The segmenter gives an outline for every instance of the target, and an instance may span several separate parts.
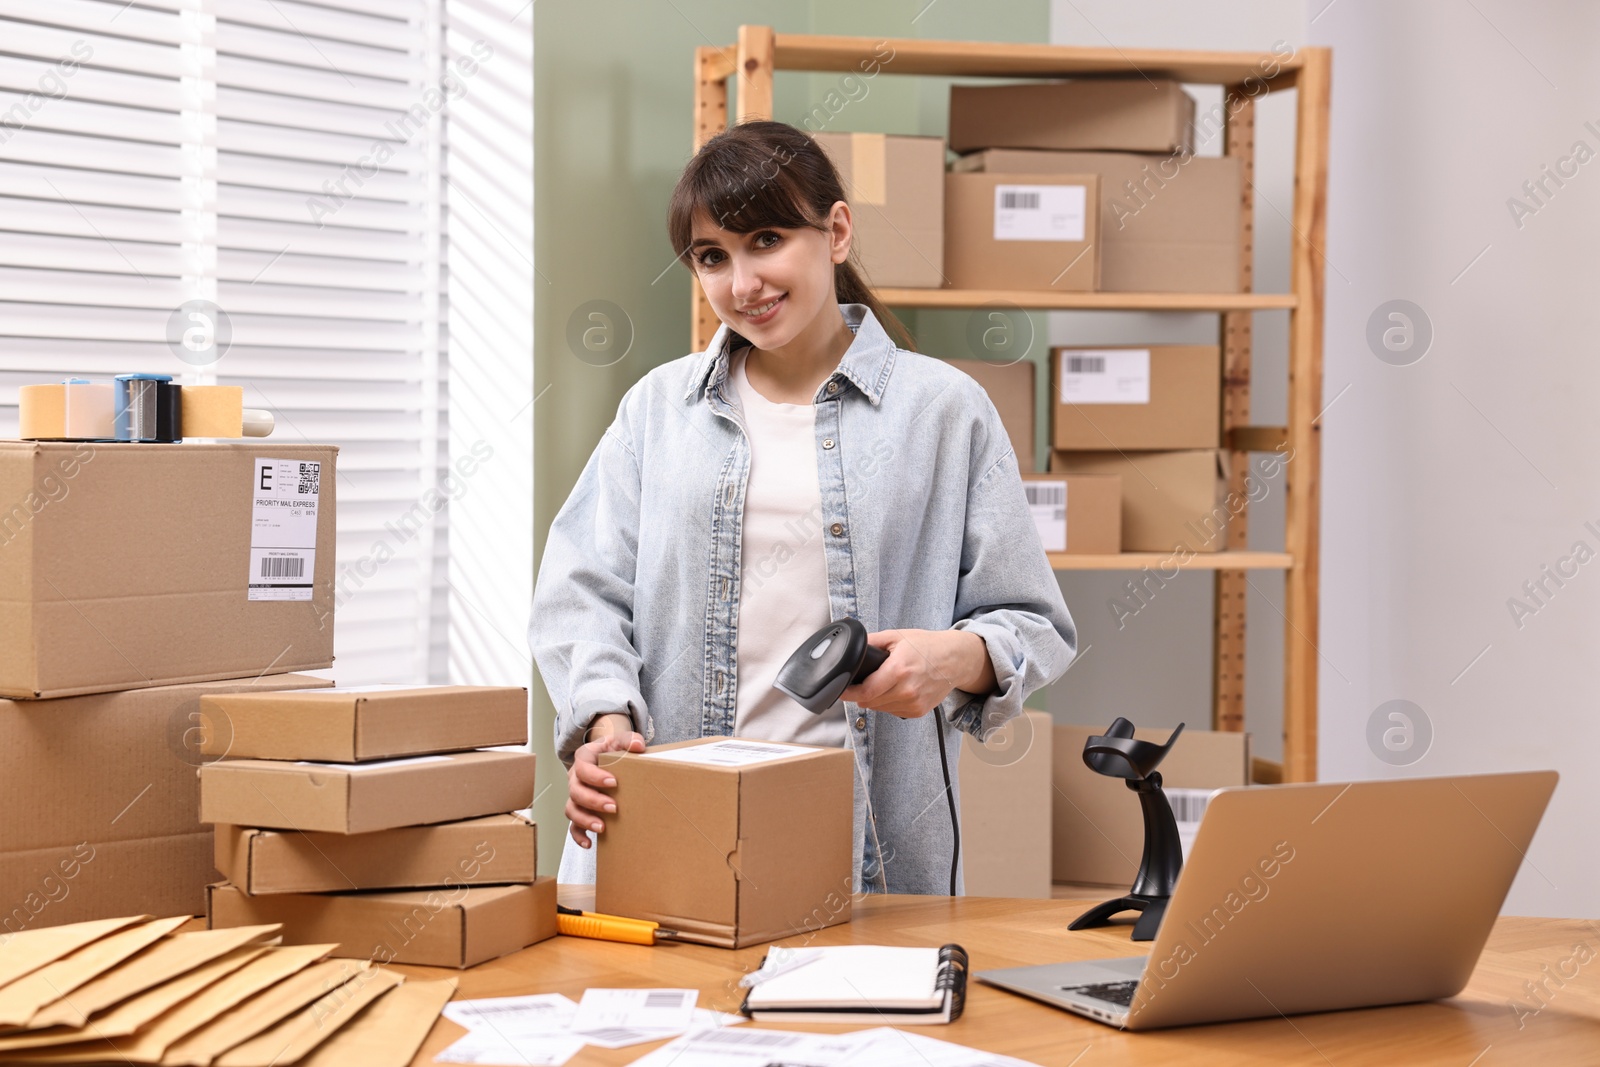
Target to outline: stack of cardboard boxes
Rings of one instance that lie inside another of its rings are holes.
[[[287,673],[332,666],[336,448],[294,444],[185,445],[0,442],[0,821],[0,937],[30,929],[127,914],[201,914],[206,883],[213,880],[211,833],[198,819],[199,705],[205,695],[324,687],[322,679]]]
[[[282,922],[286,944],[340,942],[335,954],[391,962],[466,967],[522,948],[556,934],[555,881],[537,877],[535,825],[516,813],[533,802],[535,756],[511,747],[527,744],[526,691],[520,688],[377,686],[304,692],[221,695],[202,700],[207,755],[224,757],[201,767],[200,818],[215,825],[216,864],[229,880],[209,887],[209,917],[214,928]]]

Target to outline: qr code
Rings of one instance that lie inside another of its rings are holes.
[[[320,463],[316,462],[298,463],[299,473],[299,481],[297,493],[301,495],[319,495],[320,481]]]

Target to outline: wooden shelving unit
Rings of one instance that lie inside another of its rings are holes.
[[[775,70],[857,72],[889,46],[894,59],[880,68],[890,74],[1022,78],[1097,75],[1170,76],[1185,82],[1222,85],[1225,104],[1224,151],[1241,161],[1242,251],[1238,293],[1154,293],[923,289],[879,289],[887,305],[909,308],[975,308],[998,304],[1038,310],[1119,310],[1217,313],[1223,360],[1223,425],[1231,461],[1230,489],[1244,499],[1248,455],[1287,444],[1294,456],[1284,467],[1286,542],[1282,552],[1249,550],[1246,510],[1229,523],[1226,551],[1191,554],[1182,569],[1215,572],[1213,727],[1243,731],[1246,572],[1259,568],[1285,571],[1284,762],[1256,761],[1255,777],[1262,781],[1311,781],[1317,777],[1317,672],[1322,342],[1330,52],[1323,48],[1304,48],[1288,58],[1251,53],[1103,49],[1024,44],[777,34],[769,27],[746,25],[733,45],[695,49],[695,148],[729,124],[730,78],[736,81],[739,118],[772,118]],[[1290,89],[1297,91],[1294,200],[1291,216],[1291,279],[1288,293],[1256,293],[1252,283],[1255,102],[1261,95]],[[1288,426],[1252,426],[1249,419],[1253,311],[1286,310],[1289,318]],[[1170,570],[1177,562],[1169,553],[1124,553],[1107,555],[1050,554],[1057,570]],[[694,287],[693,348],[704,348],[718,325],[698,286]]]

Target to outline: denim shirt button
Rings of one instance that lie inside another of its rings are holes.
[[[831,438],[826,438],[822,443],[822,445],[825,450],[829,450],[833,448],[835,444],[834,440]]]
[[[836,394],[839,388],[838,382],[834,381],[827,382],[826,392],[830,394]]]
[[[843,524],[836,522],[831,525],[830,530],[833,535],[838,536],[842,536],[844,532]]]
[[[859,730],[864,730],[866,726],[866,721],[865,717],[858,717],[855,721],[855,727]]]

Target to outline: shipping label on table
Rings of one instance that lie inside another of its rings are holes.
[[[1080,185],[1022,185],[1000,184],[995,186],[993,239],[998,240],[1059,241],[1081,241],[1085,240],[1087,187]]]
[[[320,490],[321,462],[259,458],[255,460],[252,487],[252,524],[249,569],[247,584],[249,601],[312,601],[317,541],[317,515]]]
[[[1045,552],[1065,552],[1067,548],[1067,480],[1045,480],[1031,479],[1023,482],[1030,510]]]
[[[1148,404],[1150,400],[1150,353],[1148,349],[1138,350],[1109,349],[1102,350],[1075,349],[1060,352],[1060,402],[1066,404]]]

